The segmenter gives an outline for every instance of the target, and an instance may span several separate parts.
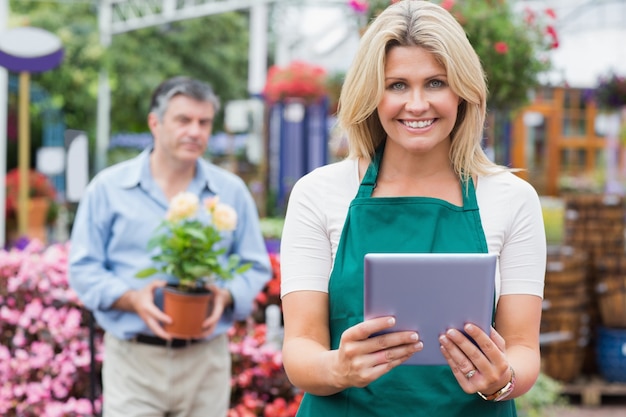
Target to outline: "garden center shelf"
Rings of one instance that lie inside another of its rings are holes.
[[[626,383],[616,382],[608,382],[599,376],[580,377],[571,383],[564,384],[561,389],[561,393],[565,395],[580,396],[580,401],[582,405],[589,406],[601,406],[602,400],[608,397],[618,398],[626,403]]]

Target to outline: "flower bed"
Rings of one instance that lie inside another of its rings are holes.
[[[88,398],[90,361],[89,330],[86,325],[88,317],[80,306],[74,293],[67,286],[67,246],[58,244],[46,248],[35,240],[22,250],[0,251],[0,337],[0,415],[11,417],[47,416],[54,417],[91,415],[91,403]],[[101,344],[99,340],[96,359],[100,364],[102,356]]]
[[[92,389],[97,398],[93,398],[96,411],[100,411],[101,401],[98,383],[92,387],[89,320],[90,316],[81,306],[74,292],[68,287],[67,270],[68,243],[45,246],[34,240],[23,249],[0,250],[0,415],[8,417],[75,417],[92,415]],[[278,304],[280,283],[278,254],[270,254],[275,276],[257,297],[255,311],[248,321],[238,323],[230,330],[233,374],[230,417],[247,417],[258,416],[293,417],[301,398],[288,381],[283,369],[280,349],[276,344],[266,343],[265,308],[271,304]],[[98,381],[103,356],[102,333],[95,331],[95,380]]]

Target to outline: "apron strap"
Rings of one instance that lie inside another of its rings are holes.
[[[467,181],[467,184],[461,180],[461,184],[463,197],[463,207],[464,211],[478,210],[478,206],[475,191],[475,187],[473,182],[473,178],[470,176]]]
[[[384,148],[385,142],[383,141],[377,149],[373,159],[370,163],[367,170],[361,183],[356,198],[370,198],[376,185],[379,168]]]
[[[383,141],[376,150],[374,157],[370,163],[358,190],[356,198],[370,198],[377,183],[377,178],[384,149],[385,142]],[[475,188],[472,177],[470,176],[466,185],[461,179],[461,187],[463,198],[463,209],[467,211],[476,210],[478,206],[475,193]]]

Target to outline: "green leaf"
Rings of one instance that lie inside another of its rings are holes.
[[[150,267],[142,270],[141,270],[135,274],[135,277],[140,278],[145,278],[153,275],[160,271],[153,267]]]
[[[245,263],[247,264],[243,264],[235,270],[235,273],[240,274],[241,274],[247,271],[252,267],[252,263]]]
[[[201,228],[190,228],[185,230],[185,232],[187,235],[195,238],[202,242],[206,242],[208,240],[206,235]]]

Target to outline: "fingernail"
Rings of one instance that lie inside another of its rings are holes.
[[[416,350],[421,349],[423,348],[423,344],[421,341],[419,342],[415,344],[414,343],[414,347]]]
[[[389,318],[388,320],[388,324],[390,325],[394,325],[395,323],[395,318],[391,317],[393,318]]]
[[[417,333],[413,333],[412,335],[411,333],[411,339],[417,341],[419,337]]]

